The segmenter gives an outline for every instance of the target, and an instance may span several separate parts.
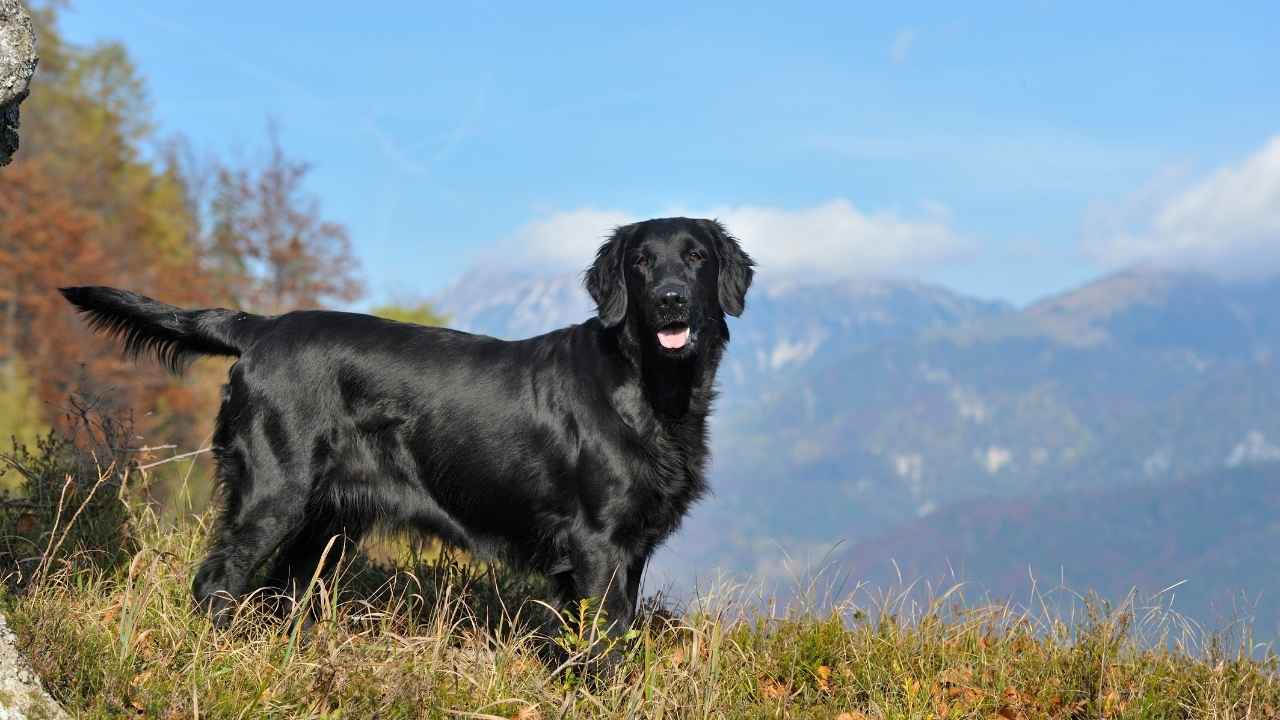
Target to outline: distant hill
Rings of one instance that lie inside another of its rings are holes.
[[[1015,313],[1000,313],[814,356],[805,366],[758,390],[755,401],[728,411],[717,429],[716,487],[732,489],[737,518],[751,518],[752,536],[812,557],[838,540],[854,542],[964,500],[986,497],[1014,498],[1122,487],[1161,487],[1202,472],[1280,457],[1280,375],[1273,359],[1280,335],[1267,310],[1280,295],[1276,285],[1233,286],[1191,276],[1147,278],[1147,292],[1132,295],[1133,279],[1108,278],[1079,292],[1091,302],[1070,295]],[[759,550],[753,546],[727,549],[733,566],[747,567]]]
[[[1280,638],[1280,533],[1280,462],[1214,470],[1167,486],[1049,495],[1035,499],[969,501],[953,505],[853,547],[839,557],[838,566],[853,577],[879,584],[893,583],[897,576],[928,579],[945,586],[958,581],[970,582],[972,591],[990,593],[994,598],[1027,601],[1034,576],[1041,591],[1062,584],[1074,590],[1094,589],[1105,597],[1118,598],[1136,586],[1145,596],[1173,586],[1172,608],[1204,622],[1219,626],[1238,617],[1253,618],[1262,637]]]

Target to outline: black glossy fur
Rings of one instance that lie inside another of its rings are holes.
[[[609,620],[626,627],[635,617],[641,574],[652,551],[677,527],[689,506],[704,492],[708,420],[717,365],[729,336],[724,316],[741,314],[753,273],[751,260],[719,222],[670,217],[617,228],[585,274],[585,285],[598,306],[598,318],[530,339],[511,341],[339,312],[304,311],[266,317],[224,310],[181,310],[130,292],[102,287],[65,288],[62,292],[100,330],[122,337],[129,353],[154,353],[176,372],[198,354],[238,355],[223,391],[214,442],[225,503],[214,541],[193,582],[194,599],[216,615],[257,586],[291,589],[310,580],[327,540],[338,534],[351,543],[374,527],[418,529],[472,551],[495,554],[548,575],[561,604],[583,597],[604,597]],[[689,326],[688,346],[668,351],[657,340],[659,328]],[[264,582],[254,580],[271,559]]]

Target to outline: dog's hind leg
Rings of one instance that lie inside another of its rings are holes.
[[[301,531],[306,523],[309,500],[307,486],[289,477],[281,457],[288,452],[287,448],[264,448],[250,438],[239,437],[219,449],[219,472],[226,495],[225,503],[210,551],[197,572],[192,587],[195,602],[213,615],[216,623],[223,625],[230,621],[231,608],[251,590],[251,580],[271,554]]]
[[[300,600],[313,576],[329,582],[341,558],[350,558],[363,534],[364,528],[340,522],[328,513],[311,517],[297,534],[285,542],[267,575],[266,586],[278,590],[295,601]]]
[[[193,584],[193,593],[196,603],[212,614],[217,624],[224,625],[230,620],[230,609],[251,590],[251,579],[273,552],[298,532],[304,523],[304,499],[297,498],[295,491],[283,491],[267,496],[259,496],[244,504],[234,513],[228,512],[216,534],[213,546],[197,572]]]
[[[211,613],[218,625],[229,623],[231,608],[250,591],[250,579],[270,555],[296,530],[296,526],[302,522],[301,514],[279,513],[275,506],[261,507],[256,502],[253,507],[261,509],[258,513],[224,523],[212,548],[198,570],[193,583],[193,594],[196,604]]]

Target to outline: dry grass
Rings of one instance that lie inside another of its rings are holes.
[[[760,598],[740,587],[706,593],[678,616],[654,614],[639,628],[627,661],[613,676],[583,680],[572,669],[558,673],[538,660],[537,642],[523,621],[541,612],[538,582],[498,568],[458,563],[449,553],[401,558],[408,570],[391,571],[359,558],[346,564],[339,592],[322,582],[282,621],[261,602],[244,603],[231,629],[220,632],[192,608],[188,586],[204,542],[207,516],[164,521],[147,509],[131,511],[130,536],[137,549],[126,564],[99,562],[100,555],[62,552],[25,591],[4,596],[4,610],[50,692],[78,717],[354,718],[470,717],[475,718],[842,718],[1276,718],[1280,702],[1276,657],[1236,642],[1231,650],[1165,610],[1140,608],[1133,597],[1115,609],[1083,600],[1071,611],[965,604],[957,588],[919,605],[912,594],[878,595],[860,589],[821,610],[760,611]],[[588,650],[594,639],[568,634],[559,641],[575,653]],[[319,618],[306,630],[302,618]]]

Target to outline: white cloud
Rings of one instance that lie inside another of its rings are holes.
[[[1102,264],[1113,267],[1144,265],[1168,269],[1205,271],[1229,277],[1258,277],[1280,272],[1280,134],[1240,163],[1224,167],[1195,182],[1187,183],[1185,169],[1166,170],[1132,195],[1117,202],[1092,208],[1085,222],[1085,248]]]
[[[901,63],[905,61],[914,43],[916,36],[915,30],[909,28],[904,28],[897,32],[890,46],[890,56],[894,63]]]
[[[1012,453],[1009,449],[993,445],[984,450],[980,449],[974,449],[974,456],[978,463],[986,469],[988,473],[993,475],[999,472],[1003,468],[1011,463],[1012,459]]]
[[[935,203],[924,206],[918,217],[905,218],[892,211],[869,213],[860,210],[847,200],[838,199],[808,208],[793,210],[764,206],[728,206],[695,211],[676,209],[659,214],[719,218],[758,262],[762,281],[813,280],[901,275],[912,276],[966,251],[967,243],[950,227],[948,211]],[[615,226],[642,218],[619,211],[580,209],[552,214],[528,223],[518,230],[511,241],[523,251],[509,251],[536,261],[566,267],[585,267],[602,241]]]
[[[922,217],[906,219],[893,212],[865,213],[846,200],[838,199],[810,208],[793,211],[767,207],[743,206],[714,209],[708,215],[720,218],[760,263],[763,275],[776,278],[799,277],[815,278],[861,276],[914,275],[924,268],[955,257],[965,249],[965,242],[949,227],[949,214],[937,205],[929,206]]]
[[[537,261],[559,266],[586,267],[594,256],[597,249],[616,227],[636,220],[631,215],[617,211],[584,208],[565,212],[559,212],[528,222],[515,232],[514,243],[524,250],[514,250],[521,255],[526,255]]]
[[[1236,467],[1241,465],[1272,462],[1280,460],[1280,448],[1268,442],[1264,434],[1256,430],[1252,430],[1246,435],[1245,439],[1236,445],[1226,459],[1225,464],[1229,467]]]

